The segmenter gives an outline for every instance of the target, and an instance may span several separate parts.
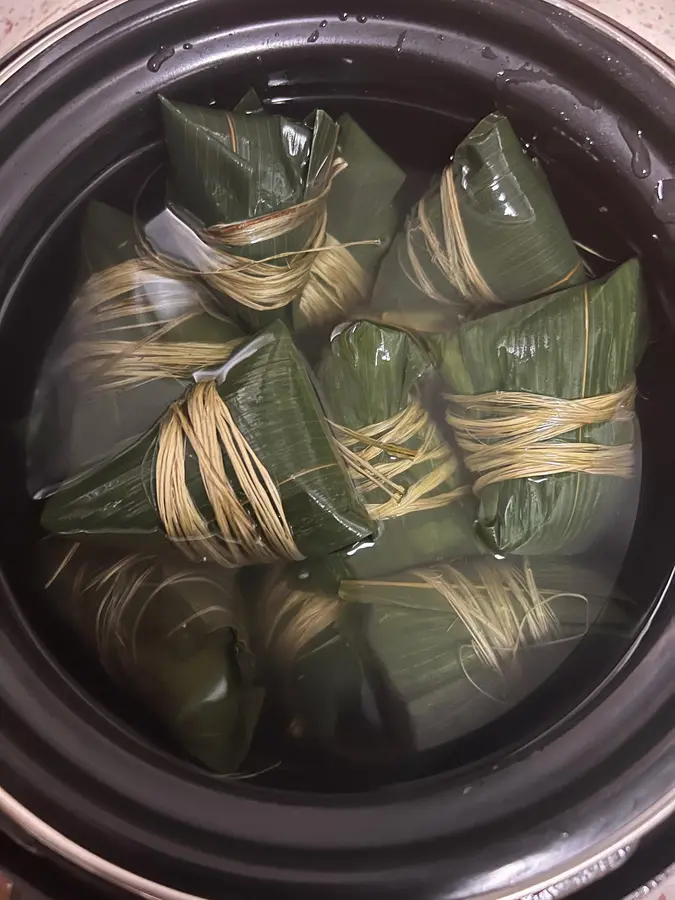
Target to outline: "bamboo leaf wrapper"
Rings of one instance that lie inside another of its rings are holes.
[[[363,754],[393,760],[455,740],[495,720],[543,683],[588,634],[628,635],[631,619],[628,610],[612,598],[612,585],[601,576],[566,562],[551,559],[500,561],[485,558],[406,571],[398,575],[374,579],[343,580],[337,587],[320,565],[289,570],[264,592],[256,617],[264,636],[259,646],[273,666],[270,683],[281,684],[296,734],[311,738],[339,753]],[[350,731],[357,721],[363,726],[359,737]]]
[[[495,112],[484,119],[458,147],[451,164],[412,213],[382,265],[373,298],[373,310],[421,319],[433,317],[437,325],[451,326],[467,318],[542,295],[584,281],[583,264],[559,210],[542,169],[528,157],[506,117]]]
[[[157,557],[135,553],[124,556],[114,550],[86,547],[63,539],[47,538],[40,545],[40,568],[47,599],[101,661],[113,679],[137,697],[183,749],[209,769],[233,775],[247,754],[265,693],[256,683],[255,660],[250,649],[241,600],[235,588],[234,576],[220,569],[187,566],[180,556]]]
[[[365,464],[366,474],[353,470],[356,485],[378,527],[375,541],[350,552],[335,555],[327,562],[339,577],[369,577],[481,551],[473,531],[475,504],[462,467],[424,404],[423,384],[433,365],[428,352],[407,332],[365,321],[343,327],[333,335],[329,350],[318,369],[318,375],[332,420],[336,438]],[[375,476],[382,476],[387,483],[380,487]]]
[[[43,526],[55,533],[78,535],[132,535],[135,541],[170,538],[189,555],[234,566],[321,555],[339,550],[371,535],[373,526],[355,492],[332,437],[309,374],[285,326],[277,321],[254,338],[221,370],[203,378],[144,437],[126,451],[64,485],[48,502],[43,513]]]
[[[28,446],[29,488],[33,494],[45,494],[57,484],[129,445],[152,425],[169,404],[181,396],[194,371],[225,362],[244,337],[239,327],[217,309],[213,296],[199,283],[176,277],[154,263],[139,257],[133,218],[105,204],[94,202],[87,209],[81,237],[82,262],[78,289],[44,365],[31,416]]]
[[[307,285],[299,302],[294,308],[293,322],[297,330],[316,324],[329,328],[347,318],[350,313],[369,302],[376,274],[399,226],[399,212],[394,201],[405,180],[405,174],[350,116],[344,114],[339,121],[338,154],[348,164],[327,199],[327,242],[333,248],[318,253]],[[368,240],[374,243],[353,246],[340,246]]]
[[[457,333],[436,337],[443,376],[450,391],[448,420],[454,430],[479,498],[479,533],[489,548],[499,553],[538,554],[583,552],[603,531],[621,505],[622,492],[638,476],[636,450],[640,430],[633,408],[635,370],[642,349],[643,279],[638,261],[624,264],[610,277],[463,325]]]
[[[608,599],[612,586],[601,577],[571,564],[546,559],[516,562],[483,559],[409,571],[400,577],[365,581],[344,581],[340,586],[341,612],[340,629],[349,634],[364,628],[366,645],[386,672],[393,692],[404,698],[417,750],[427,749],[469,733],[504,714],[552,675],[584,638],[597,631],[628,633],[631,620],[624,609]],[[365,605],[366,619],[353,608],[355,604]]]
[[[355,747],[377,756],[387,752],[387,744],[396,737],[396,720],[390,734],[386,700],[381,704],[361,658],[338,631],[338,609],[337,582],[328,570],[320,563],[310,568],[294,566],[266,570],[266,577],[261,578],[254,609],[254,646],[262,661],[263,681],[287,715],[289,735],[296,741],[351,755]]]
[[[260,327],[272,317],[286,316],[286,307],[301,296],[314,261],[314,254],[303,252],[325,244],[326,197],[336,171],[334,161],[339,127],[320,109],[303,124],[282,116],[268,115],[253,103],[244,103],[238,111],[230,112],[161,100],[171,175],[171,189],[178,205],[199,221],[198,232],[203,242],[184,262],[192,272],[201,272],[214,288],[237,303],[240,316],[253,327]]]

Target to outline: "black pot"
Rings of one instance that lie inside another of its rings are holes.
[[[582,684],[574,682],[529,724],[500,739],[492,754],[420,780],[361,793],[324,795],[217,780],[164,752],[119,717],[89,684],[80,685],[26,584],[35,514],[25,495],[22,463],[7,433],[1,437],[0,636],[0,813],[24,836],[109,881],[156,897],[318,896],[511,897],[544,886],[617,853],[668,818],[675,808],[675,594],[672,588],[675,539],[672,390],[675,385],[675,180],[675,71],[653,51],[581,8],[529,0],[367,0],[354,9],[325,0],[254,0],[109,0],[59,29],[16,55],[0,72],[0,367],[4,422],[17,422],[27,411],[41,358],[63,310],[77,209],[92,191],[109,198],[124,194],[128,173],[157,159],[160,132],[155,93],[161,89],[195,100],[233,102],[251,83],[267,97],[298,111],[316,103],[368,112],[374,133],[386,143],[392,121],[405,126],[396,151],[409,168],[438,168],[469,125],[498,105],[510,115],[545,162],[576,236],[620,258],[639,252],[649,278],[654,341],[639,377],[644,444],[644,473],[639,515],[621,580],[646,613],[632,646]],[[420,147],[414,138],[418,126],[427,139]]]

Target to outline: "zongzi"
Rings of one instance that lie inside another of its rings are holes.
[[[243,608],[232,573],[205,567],[189,567],[180,556],[124,555],[106,548],[84,546],[64,539],[46,538],[40,545],[40,570],[47,597],[59,614],[78,633],[115,681],[141,700],[147,709],[185,751],[209,768],[224,774],[234,774],[248,751],[265,693],[256,683],[255,660],[251,652]]]
[[[183,243],[184,258],[172,260],[178,270],[202,274],[206,281],[223,296],[235,302],[243,319],[258,328],[271,316],[279,317],[291,303],[299,299],[308,281],[317,250],[326,243],[327,199],[334,179],[344,168],[344,162],[336,158],[338,126],[326,113],[319,109],[302,124],[283,116],[269,114],[248,101],[232,112],[177,103],[161,98],[167,148],[170,162],[170,205],[183,223],[196,223],[195,240]],[[164,259],[161,247],[154,247]]]
[[[243,339],[240,329],[219,310],[210,292],[199,283],[172,275],[157,263],[139,257],[133,218],[97,201],[87,208],[81,240],[81,282],[44,366],[35,397],[28,434],[28,472],[30,493],[42,496],[64,481],[130,444],[153,424],[166,408],[183,394],[187,379],[203,368],[223,364]]]
[[[253,608],[255,626],[252,632],[253,646],[261,661],[261,675],[273,701],[281,712],[288,737],[302,745],[311,745],[357,762],[387,758],[390,746],[399,746],[398,716],[391,714],[391,698],[381,695],[377,685],[372,682],[360,656],[338,629],[338,582],[320,563],[308,569],[304,566],[269,567],[260,579]]]
[[[249,341],[221,370],[204,374],[146,435],[125,451],[66,483],[46,504],[42,520],[44,527],[55,533],[84,536],[124,534],[154,546],[166,536],[193,559],[207,558],[232,567],[279,560],[295,560],[337,551],[372,534],[372,524],[356,493],[329,429],[307,369],[283,323],[275,322]]]
[[[317,371],[336,438],[345,449],[356,486],[378,528],[375,540],[326,561],[340,577],[372,577],[415,566],[481,552],[473,531],[474,499],[455,452],[445,440],[424,401],[423,383],[432,368],[431,356],[413,336],[403,331],[364,320],[337,330]]]
[[[290,567],[263,596],[256,617],[263,635],[259,650],[267,656],[267,679],[283,689],[292,735],[309,738],[342,757],[350,749],[372,760],[400,761],[473,732],[504,714],[545,681],[589,633],[627,630],[631,620],[623,607],[608,599],[612,585],[600,576],[556,560],[499,561],[485,558],[408,571],[392,578],[343,580],[337,589],[316,567]],[[346,725],[355,721],[368,722],[369,731],[358,739]]]
[[[602,632],[627,638],[632,621],[624,604],[609,598],[613,587],[601,576],[557,559],[524,560],[520,562],[479,559],[412,571],[394,579],[342,582],[339,594],[341,600],[340,629],[347,634],[362,634],[367,651],[382,669],[393,692],[405,701],[416,749],[427,749],[468,734],[501,716],[544,683],[589,634]]]
[[[350,116],[344,114],[339,121],[338,153],[348,166],[327,199],[327,249],[317,254],[307,285],[293,312],[294,327],[299,330],[309,326],[322,326],[328,330],[368,303],[380,264],[390,246],[399,224],[399,216],[394,199],[405,181],[405,174]]]
[[[527,154],[506,117],[495,112],[484,119],[458,147],[451,163],[414,209],[384,261],[375,287],[372,308],[388,315],[391,321],[424,322],[432,318],[437,328],[456,325],[459,321],[582,282],[585,278],[582,260],[571,238],[542,169]]]
[[[639,263],[631,260],[607,278],[464,324],[457,333],[436,337],[444,380],[450,389],[448,419],[474,481],[474,490],[479,500],[478,533],[491,550],[500,553],[539,554],[584,552],[607,527],[622,504],[622,483],[629,490],[638,474],[637,455],[639,427],[634,411],[635,371],[642,349],[643,280]]]

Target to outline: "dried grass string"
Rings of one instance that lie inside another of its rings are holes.
[[[441,177],[440,186],[429,191],[421,200],[406,224],[403,241],[399,243],[399,261],[403,271],[411,282],[423,293],[440,303],[460,307],[468,301],[473,305],[486,306],[500,306],[502,302],[483,277],[473,258],[462,219],[452,166],[446,167]],[[419,257],[416,244],[420,234],[428,256],[452,290],[449,294],[441,292],[436,286]],[[441,225],[440,234],[430,215],[429,209],[432,199],[438,191],[440,193],[441,215]]]
[[[478,578],[478,584],[471,581],[456,568],[449,565],[436,569],[420,570],[414,572],[424,583],[433,587],[448,603],[470,635],[472,649],[485,666],[496,671],[503,671],[504,657],[513,658],[522,643],[542,644],[557,632],[557,619],[549,604],[544,603],[535,581],[530,564],[526,559],[521,573],[516,567],[477,562],[475,567]]]
[[[114,671],[117,664],[138,663],[138,636],[140,625],[150,606],[159,599],[165,590],[186,585],[208,584],[219,589],[218,583],[204,575],[189,571],[174,573],[159,581],[155,581],[159,571],[157,560],[149,555],[127,554],[112,565],[101,567],[85,560],[80,563],[72,581],[72,597],[79,605],[80,616],[95,613],[94,623],[96,647],[101,661],[109,671]],[[169,640],[186,626],[200,619],[208,620],[210,631],[232,627],[240,636],[243,631],[243,624],[237,620],[232,609],[217,605],[210,605],[188,614],[168,632],[162,636],[162,640]],[[76,543],[71,546],[45,585],[45,589],[51,588],[73,561],[81,545]],[[149,587],[151,581],[151,588],[140,606],[134,609],[140,591]],[[125,617],[131,609],[134,617],[126,622]]]
[[[137,386],[158,378],[189,378],[195,370],[221,364],[228,359],[244,339],[208,342],[164,340],[172,331],[196,317],[206,314],[223,321],[229,321],[196,285],[168,273],[157,264],[147,260],[130,260],[93,275],[87,281],[73,303],[69,315],[73,324],[74,340],[61,359],[61,365],[71,370],[77,380],[85,383],[95,392]],[[118,331],[127,334],[135,330],[149,332],[137,341],[116,338]],[[186,312],[177,312],[176,307],[184,307],[188,298],[195,308]],[[186,294],[179,293],[182,286]]]
[[[155,465],[155,492],[157,509],[167,535],[190,557],[206,558],[228,567],[237,567],[254,563],[266,563],[279,559],[297,561],[304,559],[294,541],[292,530],[286,518],[278,488],[238,428],[214,381],[204,381],[195,385],[182,400],[172,406],[160,425]],[[191,447],[197,460],[201,477],[217,527],[216,534],[193,501],[186,479],[186,444]],[[227,458],[250,511],[240,501],[225,469],[223,456]]]
[[[431,589],[446,600],[450,611],[468,632],[470,643],[459,647],[459,652],[464,674],[477,690],[486,693],[472,678],[464,662],[464,652],[469,649],[483,666],[504,676],[517,664],[519,651],[526,646],[549,646],[582,639],[590,628],[588,599],[582,594],[539,589],[529,559],[524,559],[521,567],[489,561],[475,561],[473,578],[451,565],[410,571],[411,580],[389,581],[384,579],[343,581],[344,592],[348,597],[350,588],[382,590],[388,586],[407,589],[412,593]],[[261,617],[264,629],[264,644],[281,662],[299,659],[308,652],[314,653],[331,643],[334,638],[327,638],[326,643],[318,645],[315,640],[329,627],[338,623],[340,605],[351,602],[322,592],[295,587],[282,577],[264,592],[264,605]],[[579,634],[563,637],[559,620],[552,607],[553,602],[567,598],[578,599],[586,604],[586,621]]]
[[[526,557],[521,568],[491,561],[476,561],[473,565],[476,574],[472,579],[452,565],[411,571],[412,581],[367,581],[343,582],[365,588],[371,585],[378,590],[384,587],[409,588],[412,594],[418,590],[432,590],[443,597],[469,634],[470,643],[459,647],[459,656],[464,674],[476,689],[498,702],[475,682],[465,664],[465,653],[470,650],[483,666],[504,676],[517,664],[519,651],[526,646],[550,646],[583,639],[590,627],[588,598],[581,594],[546,590],[538,587],[530,562]],[[579,634],[562,637],[558,618],[552,607],[553,602],[566,598],[578,599],[586,604],[586,621]]]
[[[418,401],[413,401],[399,413],[387,420],[356,430],[334,423],[330,423],[344,457],[360,492],[366,498],[370,493],[379,489],[388,494],[386,502],[366,503],[369,514],[377,521],[445,507],[467,495],[471,490],[465,486],[450,490],[438,491],[442,487],[450,483],[458,468],[458,462],[449,445],[443,440],[429,414]],[[429,468],[410,486],[402,486],[396,480],[419,467]],[[405,445],[414,440],[420,444],[416,450]]]
[[[325,252],[317,254],[308,280],[298,304],[298,311],[307,325],[319,325],[325,322],[346,318],[358,308],[366,305],[372,292],[373,280],[365,271],[350,252],[347,245],[342,245],[330,235],[326,237]],[[360,243],[380,244],[378,240]]]
[[[631,478],[635,470],[634,444],[630,443],[613,446],[587,442],[556,441],[555,438],[577,431],[580,439],[583,427],[614,422],[629,421],[634,418],[635,383],[631,383],[619,392],[570,400],[522,392],[493,392],[477,395],[450,394],[445,396],[451,405],[446,419],[452,427],[468,468],[475,476],[474,491],[478,494],[489,485],[509,480],[573,472],[623,478]]]
[[[340,603],[337,597],[318,591],[292,587],[286,578],[277,579],[278,573],[272,573],[270,581],[263,590],[263,607],[260,619],[263,630],[263,645],[278,659],[287,660],[300,659],[305,649],[330,626],[336,624]],[[322,648],[325,644],[315,647],[312,652]]]
[[[355,295],[363,293],[364,287],[352,255],[352,265],[340,251],[356,246],[379,244],[379,240],[358,241],[339,245],[327,242],[327,202],[334,180],[348,165],[342,158],[334,161],[324,190],[315,197],[290,207],[247,220],[205,228],[198,233],[200,244],[194,248],[195,258],[191,266],[156,252],[145,238],[139,234],[145,253],[169,271],[181,276],[201,276],[213,288],[236,302],[256,311],[267,311],[282,308],[299,299],[307,286],[320,255],[329,255],[329,261],[318,270],[316,280],[304,305],[315,316],[317,303],[330,315],[332,305],[350,303]],[[276,254],[261,260],[254,260],[236,253],[236,249],[280,238],[307,227],[309,233],[301,250]],[[323,277],[331,277],[333,290],[328,290],[322,283]]]

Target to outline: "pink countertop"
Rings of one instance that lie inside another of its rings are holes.
[[[675,0],[585,0],[586,4],[615,19],[675,58]],[[56,22],[64,16],[90,4],[92,0],[0,0],[0,58],[32,35]],[[647,886],[629,900],[675,900],[675,868],[669,877]]]

